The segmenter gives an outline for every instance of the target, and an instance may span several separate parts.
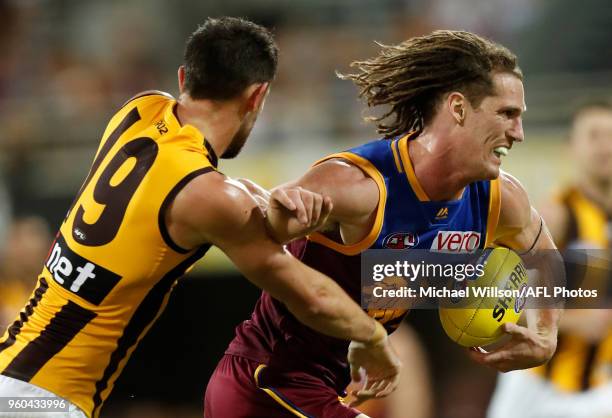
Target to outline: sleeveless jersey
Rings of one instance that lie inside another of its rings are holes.
[[[372,229],[362,241],[351,245],[343,245],[338,237],[316,233],[306,239],[293,242],[288,246],[292,253],[306,264],[330,276],[359,304],[361,295],[360,253],[368,249],[393,249],[398,250],[425,249],[434,251],[463,252],[483,248],[492,241],[500,210],[500,192],[498,180],[475,182],[466,187],[461,197],[453,201],[430,201],[417,180],[408,153],[410,136],[394,140],[377,140],[342,153],[330,155],[317,163],[335,158],[347,160],[362,170],[377,183],[379,191],[379,201]],[[237,327],[236,334],[226,353],[245,357],[272,367],[303,371],[320,378],[342,395],[350,380],[346,358],[349,342],[322,335],[298,322],[282,303],[263,292],[250,319]],[[407,310],[387,309],[368,312],[391,332],[398,326]]]
[[[612,326],[607,336],[598,342],[590,342],[580,336],[564,332],[559,333],[557,349],[554,355],[548,363],[532,370],[553,383],[559,389],[570,392],[578,392],[612,382]],[[608,214],[583,194],[576,188],[572,187],[567,189],[560,195],[561,203],[565,208],[569,217],[569,223],[563,242],[559,243],[559,249],[610,249],[610,237],[609,232],[612,224]],[[599,282],[607,282],[606,278],[592,276],[610,271],[610,265],[599,267],[592,265],[584,272],[585,282],[590,278],[603,279]],[[610,291],[610,285],[607,289],[600,289],[600,291]]]
[[[176,100],[164,93],[145,93],[127,103],[110,120],[102,139],[89,174],[59,230],[29,302],[0,341],[0,373],[42,387],[77,405],[90,417],[99,415],[101,405],[108,397],[117,378],[137,344],[161,313],[178,278],[207,250],[208,246],[193,250],[183,249],[172,241],[165,227],[164,216],[167,208],[179,191],[194,177],[215,170],[216,157],[198,130],[191,125],[181,126],[175,114]]]

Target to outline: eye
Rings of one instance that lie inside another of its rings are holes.
[[[515,117],[519,116],[520,112],[518,110],[514,109],[503,109],[505,110],[501,110],[499,113],[509,119],[515,118]]]

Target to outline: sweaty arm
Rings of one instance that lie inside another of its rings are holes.
[[[344,245],[351,245],[363,239],[368,233],[373,223],[379,201],[379,191],[375,181],[359,168],[351,163],[340,159],[331,159],[310,168],[306,174],[297,180],[278,187],[281,189],[299,187],[329,197],[333,203],[333,207],[325,225],[320,229],[325,230],[339,228]]]
[[[191,181],[177,196],[168,212],[166,221],[169,233],[177,244],[185,248],[194,248],[205,243],[212,243],[221,249],[250,281],[284,303],[297,319],[319,332],[339,338],[365,342],[377,342],[386,337],[386,332],[359,307],[333,280],[298,261],[267,234],[262,212],[257,203],[242,184],[217,173],[210,173],[198,177]]]
[[[550,285],[551,281],[564,279],[561,260],[554,243],[543,220],[530,203],[526,191],[518,180],[503,171],[500,176],[501,198],[501,206],[499,222],[495,234],[495,243],[511,248],[523,257],[527,267],[537,269],[539,278],[543,285]],[[510,323],[504,324],[504,331],[511,335],[511,340],[501,347],[488,353],[471,353],[472,357],[477,361],[503,371],[534,367],[548,361],[556,349],[558,324],[562,310],[557,305],[548,307],[526,309],[527,328]]]

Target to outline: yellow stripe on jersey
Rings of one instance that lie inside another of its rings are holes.
[[[499,221],[501,206],[501,191],[499,178],[490,181],[490,191],[489,206],[487,222],[485,243],[485,247],[491,246],[495,238],[495,231]]]
[[[395,164],[397,169],[399,173],[403,173],[403,169],[400,160],[398,149],[397,150],[399,140],[393,140],[390,145],[392,150],[393,155]]]
[[[28,304],[0,341],[0,373],[40,386],[74,403],[90,417],[96,417],[137,344],[163,310],[176,281],[208,248],[184,249],[173,242],[165,228],[165,213],[176,194],[193,178],[215,170],[216,156],[197,129],[189,125],[181,126],[175,114],[176,101],[169,95],[154,92],[132,99],[112,117],[104,133],[90,171],[57,235],[39,278],[37,287]]]
[[[400,153],[401,159],[408,181],[420,202],[429,201],[431,200],[422,187],[416,176],[409,154],[409,149],[410,139],[413,133],[409,133],[398,141],[398,146]]]
[[[335,241],[318,232],[309,235],[308,239],[313,241],[346,255],[356,255],[368,249],[376,240],[382,228],[383,224],[387,193],[386,185],[383,176],[373,164],[365,158],[349,152],[343,152],[330,155],[320,160],[316,161],[313,165],[317,165],[325,161],[332,159],[343,159],[347,160],[365,172],[368,176],[374,180],[378,187],[379,191],[379,200],[373,225],[370,231],[363,239],[356,243],[350,245],[346,245]]]

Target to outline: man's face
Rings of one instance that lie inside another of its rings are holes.
[[[521,142],[524,138],[522,123],[522,114],[526,109],[522,80],[510,73],[497,73],[492,76],[494,88],[494,95],[485,97],[477,108],[468,108],[465,123],[468,138],[462,146],[463,161],[469,165],[468,170],[480,179],[493,179],[498,177],[502,158],[506,156],[515,142]]]
[[[234,158],[239,155],[247,140],[253,128],[258,116],[259,112],[253,112],[244,118],[241,125],[236,133],[233,137],[228,147],[220,158],[226,159]]]
[[[232,139],[228,147],[220,158],[227,159],[235,158],[240,153],[246,142],[256,122],[259,115],[263,109],[265,103],[265,99],[269,92],[269,88],[267,88],[264,94],[265,94],[258,108],[246,115],[241,124],[238,130]]]
[[[578,115],[574,121],[571,137],[572,153],[580,171],[584,173],[593,180],[599,182],[603,181],[608,182],[612,180],[612,110],[593,108],[584,111]]]

